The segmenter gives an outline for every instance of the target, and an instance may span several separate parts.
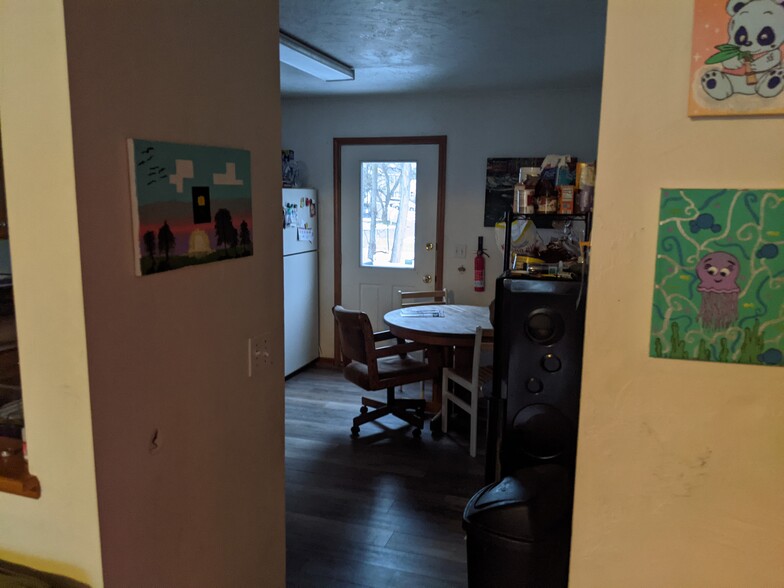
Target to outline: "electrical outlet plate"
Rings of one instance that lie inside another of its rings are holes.
[[[252,377],[261,370],[267,368],[272,365],[272,359],[270,349],[271,344],[269,332],[259,336],[248,338],[248,377]]]

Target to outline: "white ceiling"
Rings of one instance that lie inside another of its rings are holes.
[[[599,84],[601,80],[607,0],[280,0],[280,29],[355,68],[357,77],[354,81],[324,82],[281,63],[281,91],[284,96],[300,96],[458,91],[498,91],[523,88],[552,87],[565,88]]]

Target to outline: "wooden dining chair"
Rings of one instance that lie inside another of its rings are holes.
[[[448,303],[448,292],[446,288],[440,290],[426,291],[398,291],[400,298],[400,304],[401,308],[437,304],[439,305]],[[422,381],[420,388],[420,397],[425,399],[425,381]],[[424,352],[416,356],[420,358],[424,358]]]
[[[430,291],[399,291],[401,302],[401,307],[415,306],[437,304],[447,304],[448,294],[446,287],[445,289]]]
[[[443,368],[442,373],[442,402],[441,421],[442,433],[448,433],[449,404],[450,402],[467,412],[470,418],[470,430],[469,447],[471,457],[475,457],[477,444],[478,401],[479,397],[492,382],[493,372],[492,364],[488,365],[481,365],[483,331],[482,327],[476,327],[472,361],[471,366],[455,366],[455,368]],[[457,395],[454,385],[458,386],[466,390],[470,395],[467,402]],[[450,381],[454,384],[451,390],[449,386]]]
[[[393,415],[415,427],[413,435],[419,437],[424,424],[425,399],[402,399],[395,396],[395,387],[436,378],[438,373],[437,366],[425,360],[421,361],[409,356],[411,352],[422,350],[425,346],[412,342],[406,342],[393,336],[389,331],[373,332],[369,317],[360,311],[348,310],[337,304],[332,310],[338,327],[343,373],[346,379],[368,391],[387,389],[386,403],[363,396],[361,402],[360,415],[354,418],[351,433],[352,437],[358,437],[361,425],[389,414]],[[377,343],[391,340],[396,342],[378,347]],[[368,407],[375,409],[368,412]]]

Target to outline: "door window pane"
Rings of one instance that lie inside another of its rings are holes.
[[[362,162],[361,167],[360,193],[362,212],[360,216],[361,243],[360,264],[366,267],[415,268],[416,180],[416,162],[408,162]]]

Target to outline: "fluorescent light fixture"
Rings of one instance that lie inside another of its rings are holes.
[[[279,43],[280,61],[311,75],[326,81],[354,80],[354,69],[292,37],[280,30]]]

